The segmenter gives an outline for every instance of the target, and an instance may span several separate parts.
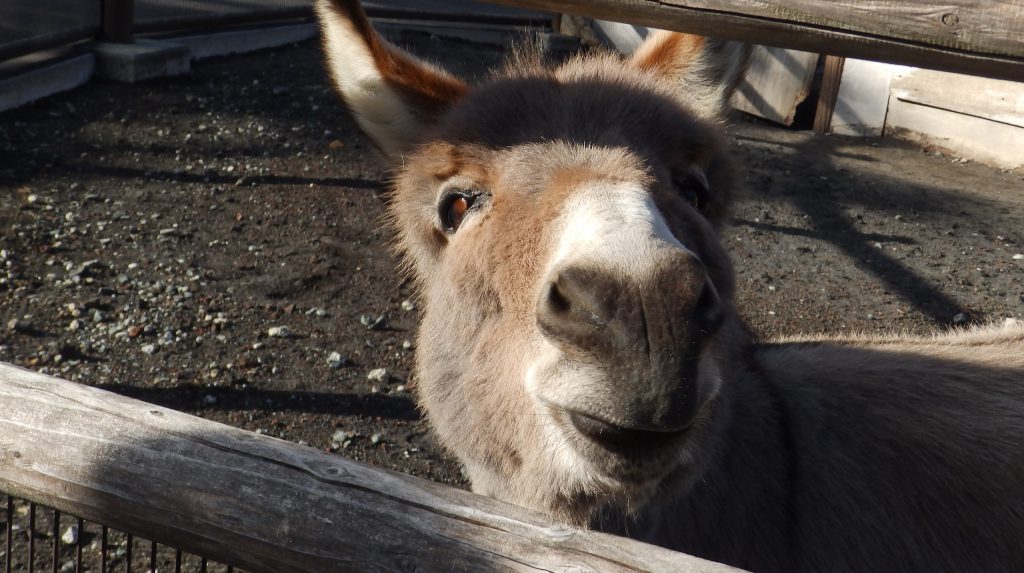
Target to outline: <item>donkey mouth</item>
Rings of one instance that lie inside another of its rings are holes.
[[[659,449],[678,443],[684,436],[692,424],[679,427],[672,427],[622,426],[582,412],[567,411],[569,420],[577,432],[591,441],[608,450],[616,452],[633,452]]]

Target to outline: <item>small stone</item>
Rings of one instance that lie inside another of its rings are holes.
[[[68,331],[75,332],[79,330],[81,326],[81,322],[77,319],[73,319],[69,324],[67,328]]]
[[[329,144],[329,148],[333,150],[337,150],[345,147],[345,143],[339,140],[332,140]]]
[[[79,531],[77,525],[70,525],[65,531],[61,537],[61,541],[65,544],[70,545],[74,545],[78,543],[79,539]]]
[[[410,300],[404,300],[401,304],[401,308],[405,311],[412,311],[416,309],[416,306],[414,302]]]
[[[327,363],[330,368],[334,369],[338,369],[348,364],[348,359],[342,355],[338,352],[331,352],[327,359]]]
[[[383,439],[383,435],[380,433],[375,433],[371,435],[370,440],[372,444],[376,444],[380,443]]]
[[[380,382],[385,381],[388,377],[388,371],[384,368],[375,368],[377,369],[370,370],[367,375],[367,379],[374,382]]]
[[[127,333],[128,337],[133,338],[137,338],[142,332],[142,327],[136,325],[128,328]],[[72,321],[75,322],[77,321]]]
[[[276,326],[268,329],[267,333],[269,337],[276,338],[289,338],[293,336],[292,331],[286,326]]]
[[[208,406],[216,404],[218,402],[218,398],[211,394],[209,394],[204,396],[203,400],[205,405],[209,405]]]
[[[395,393],[402,393],[406,392],[407,389],[405,385],[398,385],[394,390]]]
[[[413,348],[413,344],[410,340],[406,339],[405,341],[404,339],[401,345],[403,349],[408,350],[412,349]]]
[[[368,330],[378,330],[383,329],[386,325],[386,314],[382,314],[376,318],[371,315],[363,315],[360,317],[360,321]]]
[[[150,355],[154,354],[157,350],[157,346],[154,344],[146,344],[141,347],[141,351],[146,354]]]
[[[343,430],[337,430],[332,437],[332,442],[339,445],[343,443],[348,440],[355,436],[349,434]]]
[[[953,318],[953,323],[956,324],[961,324],[967,321],[967,316],[963,313],[957,313]]]
[[[1017,253],[1019,254],[1014,254],[1012,257],[1013,260],[1024,260],[1024,254]]]
[[[17,332],[23,331],[25,328],[25,324],[21,321],[15,318],[8,321],[7,327],[10,331]]]
[[[70,277],[86,277],[93,276],[98,271],[105,267],[99,260],[89,260],[76,267],[73,267],[69,274]]]

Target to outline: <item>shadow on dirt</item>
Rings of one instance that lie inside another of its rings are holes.
[[[376,416],[396,420],[419,420],[419,414],[411,397],[388,395],[266,390],[247,387],[210,389],[187,385],[164,388],[142,388],[121,384],[100,384],[96,387],[150,403],[178,408],[183,399],[194,399],[200,410],[223,411],[268,410],[302,413],[329,414],[339,416]]]

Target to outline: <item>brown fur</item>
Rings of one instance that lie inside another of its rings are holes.
[[[401,92],[404,96],[414,100],[409,104],[428,109],[434,115],[466,94],[467,87],[464,82],[424,64],[381,40],[374,32],[368,18],[357,0],[341,0],[327,5],[327,9],[335,12],[350,21],[358,35],[364,39],[379,70],[390,84]]]
[[[762,344],[751,339],[733,307],[734,273],[717,236],[736,183],[717,127],[729,94],[737,83],[750,50],[732,43],[659,32],[629,60],[608,54],[580,57],[550,68],[528,51],[517,51],[506,68],[472,89],[448,89],[449,80],[412,60],[372,59],[390,83],[428,94],[427,112],[396,108],[394,114],[434,117],[412,133],[365,126],[382,148],[401,151],[389,213],[408,269],[418,283],[424,311],[419,337],[416,375],[421,405],[440,438],[464,463],[476,491],[546,511],[557,519],[619,533],[757,571],[1024,571],[1024,326],[1014,325],[921,338],[903,336],[795,339]],[[359,32],[327,26],[326,50],[340,53],[337,42],[362,42],[373,54],[394,53],[372,31],[355,1],[319,0],[319,11],[344,11]],[[445,229],[439,211],[452,192],[473,198],[474,205],[457,230]],[[331,72],[357,116],[365,104],[354,101],[335,57]]]

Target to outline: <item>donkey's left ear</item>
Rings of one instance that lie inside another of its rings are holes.
[[[398,161],[402,153],[416,144],[423,131],[467,91],[466,84],[453,76],[396,48],[378,36],[358,0],[317,0],[315,7],[322,28],[324,50],[333,84],[363,130],[381,151],[393,161]]]
[[[654,72],[672,86],[679,100],[704,118],[714,120],[722,118],[726,114],[730,97],[740,83],[749,64],[752,48],[749,44],[713,39],[695,35],[665,31],[656,31],[633,54],[630,64],[641,69]]]

